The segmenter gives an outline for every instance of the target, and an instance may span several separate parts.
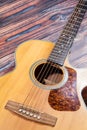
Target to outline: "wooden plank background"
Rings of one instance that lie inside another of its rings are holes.
[[[51,41],[55,43],[57,40],[62,30],[68,19],[72,13],[78,1],[78,0],[31,0],[0,0],[0,75],[2,75],[13,69],[15,65],[15,50],[18,46],[20,44],[27,40],[34,39],[46,40]],[[87,12],[83,21],[78,34],[71,49],[71,53],[69,55],[69,60],[72,65],[76,67],[87,67]]]

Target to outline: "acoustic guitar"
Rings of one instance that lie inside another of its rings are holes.
[[[87,69],[78,69],[71,67],[68,61],[67,55],[77,33],[84,16],[87,9],[87,0],[79,0],[79,1],[74,11],[63,30],[56,44],[47,41],[33,40],[28,41],[21,45],[16,51],[16,66],[15,70],[5,75],[1,75],[0,80],[0,130],[45,130],[87,130],[87,112],[85,104],[82,98],[81,93],[82,89],[87,85]]]

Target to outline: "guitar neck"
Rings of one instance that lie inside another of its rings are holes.
[[[85,13],[87,9],[87,1],[81,0],[80,0],[77,5],[74,11],[63,30],[57,42],[50,55],[48,59],[48,60],[58,64],[62,66],[63,65],[69,50],[73,43],[74,39],[75,38],[78,31],[80,27],[82,21],[84,17]]]

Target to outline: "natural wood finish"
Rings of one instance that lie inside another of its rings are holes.
[[[75,70],[70,68],[67,68],[68,72],[68,80],[65,85],[64,85],[60,88],[57,90],[53,90],[51,91],[49,96],[48,101],[52,108],[56,109],[54,110],[65,111],[75,111],[79,109],[80,107],[80,103],[77,95],[79,94],[77,94],[76,85],[77,79]]]
[[[56,111],[49,106],[48,99],[49,91],[43,90],[36,87],[34,85],[31,80],[29,76],[29,70],[32,64],[41,59],[47,58],[49,55],[54,45],[52,43],[48,42],[35,40],[36,41],[31,40],[33,41],[30,41],[21,45],[20,46],[17,50],[16,55],[16,60],[17,64],[15,70],[9,73],[4,76],[0,77],[0,129],[3,130],[30,130],[28,129],[33,130],[45,130],[43,129],[50,130],[58,130],[56,129],[63,130],[87,130],[87,111],[86,106],[85,106],[81,96],[81,92],[84,86],[86,86],[87,82],[87,77],[86,79],[87,73],[87,69],[76,69],[77,75],[77,90],[81,104],[81,106],[79,110],[75,112],[70,112]],[[58,118],[58,120],[54,128],[51,127],[46,125],[43,125],[39,123],[35,123],[31,121],[26,121],[25,119],[21,118],[18,116],[5,109],[4,108],[8,100],[16,101],[22,103],[31,89],[32,86],[33,88],[33,89],[30,94],[30,95],[27,100],[26,105],[31,100],[30,104],[36,108],[42,111],[52,115]],[[66,58],[65,64],[66,66],[71,68],[70,64],[69,64],[67,59]],[[36,90],[38,92],[35,94]]]

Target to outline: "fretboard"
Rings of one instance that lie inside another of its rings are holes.
[[[76,7],[74,11],[63,30],[59,38],[52,51],[48,59],[48,60],[58,64],[62,66],[63,65],[67,55],[71,46],[72,46],[74,39],[75,38],[78,31],[80,27],[82,21],[84,17],[85,13],[87,9],[87,0],[80,0]]]

